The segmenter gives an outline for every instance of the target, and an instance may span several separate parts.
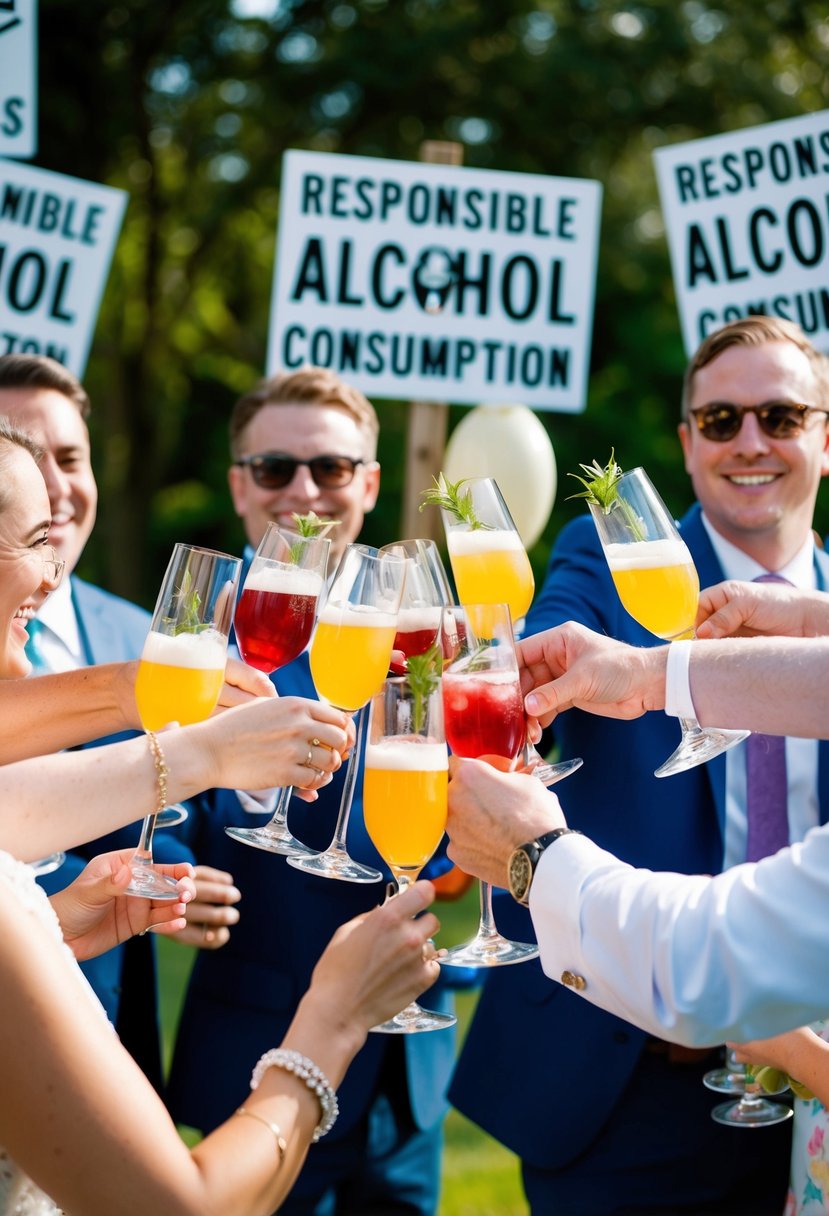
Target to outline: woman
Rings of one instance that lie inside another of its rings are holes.
[[[434,898],[430,883],[419,883],[404,895],[340,928],[319,963],[280,1050],[268,1052],[255,1068],[255,1089],[239,1098],[244,1107],[193,1150],[186,1150],[158,1096],[113,1034],[61,935],[57,919],[27,867],[14,859],[30,860],[132,821],[163,798],[182,799],[213,785],[263,787],[288,783],[313,790],[335,769],[352,741],[345,716],[318,702],[256,698],[198,725],[92,750],[19,761],[0,769],[0,1060],[4,1096],[0,1113],[0,1213],[29,1212],[49,1216],[64,1209],[77,1216],[156,1212],[198,1216],[253,1216],[273,1212],[288,1191],[313,1137],[325,1133],[337,1111],[332,1093],[372,1025],[390,1016],[436,979],[439,970],[428,938],[440,927],[431,912],[414,919]],[[0,424],[0,654],[4,668],[23,663],[25,609],[45,590],[42,555],[49,524],[48,502],[30,443]],[[89,949],[111,943],[125,926],[110,909],[80,934]],[[171,915],[144,902],[130,928]],[[79,901],[64,911],[71,921]]]

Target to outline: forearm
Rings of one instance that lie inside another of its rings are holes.
[[[50,753],[137,726],[131,674],[135,665],[118,663],[84,668],[74,671],[0,683],[0,764]]]

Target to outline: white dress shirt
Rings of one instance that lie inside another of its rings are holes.
[[[87,665],[83,651],[79,627],[72,600],[70,579],[66,576],[45,601],[36,616],[43,628],[38,637],[38,643],[45,662],[52,673],[78,669]]]

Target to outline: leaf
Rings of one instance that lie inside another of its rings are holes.
[[[192,576],[190,570],[186,570],[180,587],[175,593],[175,600],[178,605],[175,616],[164,620],[172,625],[172,635],[177,636],[184,633],[197,634],[202,632],[209,628],[209,623],[201,621],[199,610],[201,606],[201,596],[197,588],[192,585]]]
[[[416,734],[421,731],[425,720],[428,699],[438,686],[442,669],[442,649],[440,643],[436,641],[425,653],[408,657],[406,678],[413,697],[413,728]]]
[[[323,538],[329,530],[341,524],[340,520],[321,518],[313,510],[305,514],[292,513],[292,518],[300,536],[307,539]],[[298,541],[289,547],[289,564],[299,565],[308,546]]]
[[[423,501],[418,509],[422,512],[428,505],[435,505],[453,515],[458,522],[467,524],[471,531],[489,529],[476,515],[470,490],[462,491],[461,487],[471,479],[462,479],[456,482],[449,482],[442,472],[433,481],[433,486],[420,493]]]
[[[599,507],[606,516],[615,510],[619,510],[634,541],[644,541],[647,537],[641,520],[629,502],[618,494],[618,483],[623,474],[623,469],[615,462],[615,452],[613,448],[607,463],[603,468],[595,459],[591,465],[579,464],[585,476],[573,473],[566,474],[581,483],[585,489],[567,498],[585,498],[590,505]]]

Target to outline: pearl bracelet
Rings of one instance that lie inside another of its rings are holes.
[[[271,1067],[281,1068],[293,1074],[315,1093],[320,1105],[322,1116],[312,1135],[312,1142],[316,1143],[331,1130],[339,1114],[339,1107],[335,1091],[323,1072],[312,1060],[296,1051],[281,1048],[268,1050],[260,1058],[253,1070],[250,1083],[251,1090],[258,1088],[264,1074]]]

